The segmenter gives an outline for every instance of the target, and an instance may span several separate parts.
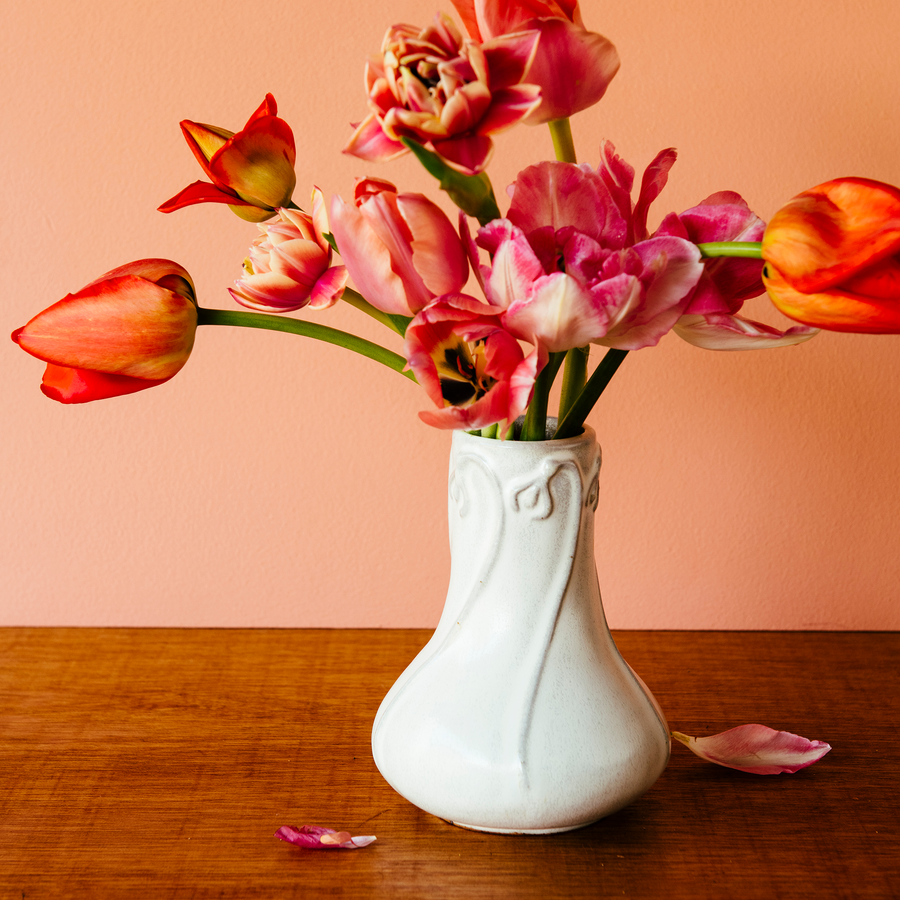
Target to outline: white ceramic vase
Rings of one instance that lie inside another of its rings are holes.
[[[453,434],[449,474],[450,582],[443,613],[434,635],[390,690],[380,707],[373,726],[372,744],[375,762],[390,786],[419,808],[460,826],[490,832],[543,833],[565,831],[587,825],[634,801],[655,782],[669,761],[669,729],[655,699],[618,653],[604,617],[594,559],[593,517],[597,504],[601,452],[591,428],[580,437],[558,441],[526,442],[490,440],[459,431]]]

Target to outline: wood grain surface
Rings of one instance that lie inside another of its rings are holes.
[[[835,749],[818,764],[792,776],[754,776],[704,764],[679,745],[660,781],[638,803],[588,828],[558,836],[490,836],[455,828],[411,806],[383,782],[372,761],[368,733],[381,697],[429,635],[423,631],[308,630],[0,629],[0,900],[119,897],[182,900],[217,898],[606,898],[890,898],[900,896],[898,752],[900,633],[617,632],[623,654],[658,696],[672,727],[697,736],[756,721],[831,743]],[[272,837],[280,825],[317,824],[379,837],[374,845],[357,851],[302,851]]]

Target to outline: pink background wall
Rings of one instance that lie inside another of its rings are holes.
[[[37,390],[42,366],[9,343],[0,346],[4,390],[0,394],[0,624],[247,626],[431,626],[439,614],[447,577],[445,501],[448,434],[426,428],[415,415],[428,402],[415,385],[365,359],[286,335],[207,327],[184,371],[164,387],[119,399],[68,409],[45,399]],[[349,124],[365,114],[361,67],[391,22],[426,23],[437,7],[415,0],[372,5],[355,0],[271,0],[263,5],[234,0],[109,0],[64,4],[54,0],[6,0],[2,44],[3,329],[7,334],[45,306],[118,264],[148,255],[174,258],[191,270],[203,305],[234,308],[226,291],[256,230],[218,206],[195,207],[166,217],[155,206],[201,175],[176,126],[184,117],[237,129],[270,90],[298,137],[298,201],[313,184],[347,195],[357,174],[379,174],[409,189],[434,191],[429,179],[407,160],[376,167],[341,155]],[[900,338],[825,334],[801,347],[755,353],[709,353],[667,336],[659,347],[631,355],[590,419],[605,449],[596,555],[610,623],[621,628],[895,629],[898,625],[898,447],[900,443]],[[596,164],[599,141],[608,136],[638,169],[668,145],[681,155],[651,219],[689,207],[717,189],[737,189],[764,218],[801,189],[850,173],[900,184],[900,7],[892,0],[856,6],[840,0],[631,0],[627,4],[583,0],[584,21],[616,42],[624,64],[604,101],[572,122],[580,158]],[[520,129],[500,136],[491,173],[498,194],[524,164],[553,154],[547,129]],[[384,333],[350,309],[336,309],[321,320],[377,339]],[[744,309],[773,323],[780,317],[762,298]]]

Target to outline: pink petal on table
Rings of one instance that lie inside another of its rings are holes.
[[[333,829],[316,826],[281,826],[274,836],[285,841],[307,849],[355,849],[367,846],[376,840],[375,836],[361,836],[351,837],[350,832],[338,832]]]
[[[823,741],[813,741],[785,731],[777,731],[759,724],[746,724],[712,736],[696,738],[677,732],[672,732],[672,737],[684,744],[698,756],[712,763],[755,774],[768,775],[787,773],[792,774],[818,761],[833,748]]]

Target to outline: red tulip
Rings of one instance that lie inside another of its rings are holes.
[[[12,339],[27,352],[48,363],[40,390],[47,396],[64,403],[85,402],[135,392],[167,381],[183,367],[192,349],[197,322],[197,310],[193,284],[187,271],[170,260],[149,259],[133,262],[110,271],[75,294],[67,296],[12,333]]]
[[[286,122],[278,117],[276,102],[271,94],[267,94],[265,100],[249,119],[243,130],[235,134],[223,128],[183,120],[180,125],[188,144],[211,183],[196,181],[158,208],[164,213],[203,202],[225,203],[243,220],[258,222],[271,218],[277,208],[288,206],[296,181],[294,167],[296,155],[293,133]]]
[[[577,0],[452,0],[471,38],[480,41],[526,30],[537,30],[540,34],[540,41],[526,80],[541,88],[541,105],[526,119],[529,125],[567,117],[596,103],[601,99],[619,67],[619,59],[615,47],[607,38],[584,29]]]
[[[481,302],[465,293],[441,296],[417,314],[406,330],[405,354],[418,381],[439,409],[419,412],[419,416],[426,424],[445,429],[477,429],[500,422],[503,430],[525,411],[532,397],[535,378],[547,361],[547,352],[541,347],[536,347],[526,356],[515,337],[504,328],[501,321],[503,310]]]
[[[799,194],[773,216],[762,239],[762,254],[766,263],[762,279],[773,303],[789,318],[827,330],[867,333],[900,333],[900,188],[863,178],[840,178]]]

